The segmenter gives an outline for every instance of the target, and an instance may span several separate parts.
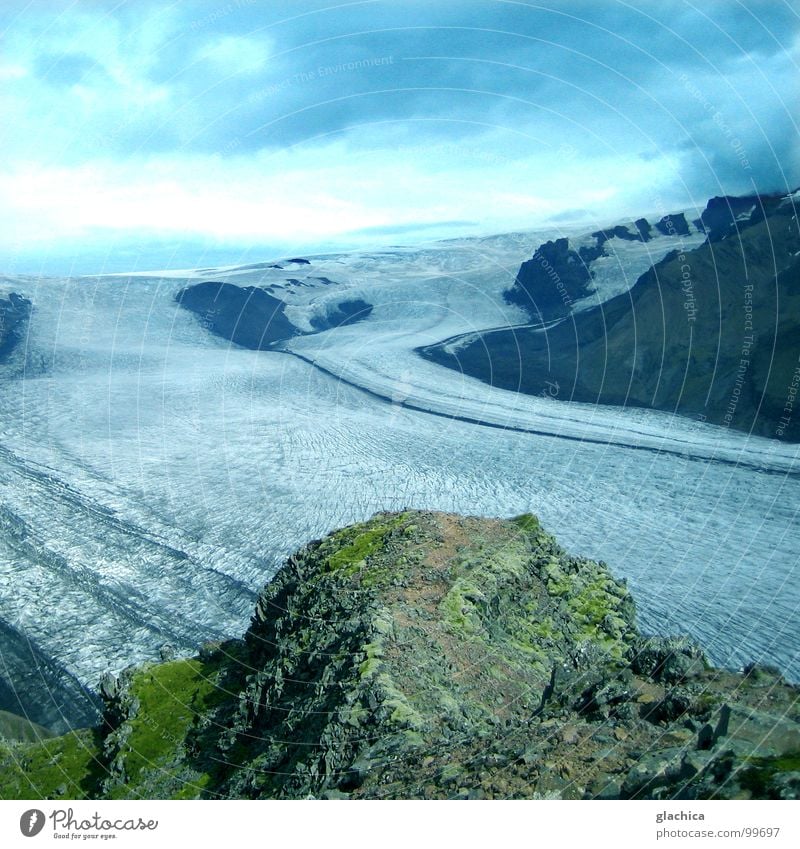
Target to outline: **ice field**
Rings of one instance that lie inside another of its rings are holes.
[[[411,507],[505,516],[531,511],[570,551],[604,560],[631,584],[644,631],[691,634],[718,664],[738,666],[755,659],[775,664],[800,680],[800,582],[796,530],[800,491],[799,448],[658,413],[585,406],[498,390],[419,358],[415,347],[526,319],[501,298],[520,265],[548,233],[438,242],[424,248],[310,257],[310,264],[71,279],[4,278],[0,284],[33,300],[28,337],[0,369],[0,672],[34,718],[61,727],[92,715],[82,687],[94,688],[103,672],[157,656],[164,642],[186,653],[205,641],[243,633],[256,595],[286,555],[308,540],[379,511]],[[277,351],[246,351],[208,333],[194,315],[175,304],[175,293],[197,278],[269,286],[287,302],[287,316],[299,327],[344,298],[362,298],[375,306],[364,322],[290,340]],[[611,241],[593,303],[615,294],[674,245],[670,236],[646,244]]]

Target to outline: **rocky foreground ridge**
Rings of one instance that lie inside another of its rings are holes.
[[[106,677],[101,688],[106,707],[103,726],[36,742],[7,742],[0,746],[0,796],[7,798],[641,798],[797,798],[800,793],[800,692],[773,670],[753,666],[740,673],[711,668],[698,648],[685,639],[645,638],[636,629],[634,603],[623,582],[614,579],[603,564],[566,554],[530,514],[507,521],[413,511],[380,515],[311,543],[291,557],[260,597],[244,640],[205,646],[196,658],[167,660]]]

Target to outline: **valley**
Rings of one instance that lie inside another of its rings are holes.
[[[800,496],[798,446],[651,409],[575,403],[565,393],[519,393],[427,360],[417,350],[443,341],[459,352],[479,343],[485,330],[531,323],[522,307],[505,299],[522,262],[557,232],[543,231],[433,243],[417,248],[305,257],[240,267],[82,278],[4,278],[2,288],[32,302],[25,331],[2,363],[0,458],[0,631],[3,641],[0,707],[60,732],[89,724],[97,714],[97,685],[103,673],[159,657],[165,645],[180,656],[192,654],[203,641],[242,636],[256,596],[288,555],[306,542],[378,512],[414,508],[484,516],[534,514],[571,552],[604,561],[615,577],[627,579],[644,633],[688,633],[716,664],[737,668],[754,660],[777,665],[793,680],[800,679],[797,561],[793,535]],[[235,344],[178,301],[181,291],[207,281],[260,288],[276,299],[293,330],[259,351]],[[610,239],[591,293],[575,304],[575,319],[612,300],[688,236],[662,234],[647,243]],[[362,321],[346,321],[351,303],[361,304]]]

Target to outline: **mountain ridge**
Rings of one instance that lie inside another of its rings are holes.
[[[800,790],[800,693],[771,668],[750,666],[742,674],[711,668],[698,648],[683,638],[643,637],[636,628],[634,603],[624,583],[613,578],[603,564],[568,555],[530,514],[503,520],[410,510],[383,514],[310,543],[291,557],[260,595],[245,639],[206,645],[197,657],[140,666],[103,680],[104,725],[57,739],[0,746],[0,797],[14,798],[796,798]]]

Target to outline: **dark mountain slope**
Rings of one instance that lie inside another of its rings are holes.
[[[274,343],[285,340],[298,334],[298,330],[284,315],[285,303],[257,287],[242,287],[227,283],[207,281],[189,286],[178,293],[177,300],[182,306],[199,315],[205,327],[212,332],[244,347],[257,350],[270,348]]]
[[[757,434],[795,441],[800,440],[800,411],[794,401],[800,377],[800,230],[794,205],[789,199],[753,198],[728,207],[714,198],[712,214],[705,217],[714,237],[695,250],[672,253],[639,278],[631,290],[599,306],[570,316],[551,328],[512,328],[488,333],[459,347],[430,346],[421,355],[506,389],[590,403],[645,407],[686,415]],[[735,220],[744,205],[754,210],[746,220]],[[726,225],[722,209],[729,209]]]

